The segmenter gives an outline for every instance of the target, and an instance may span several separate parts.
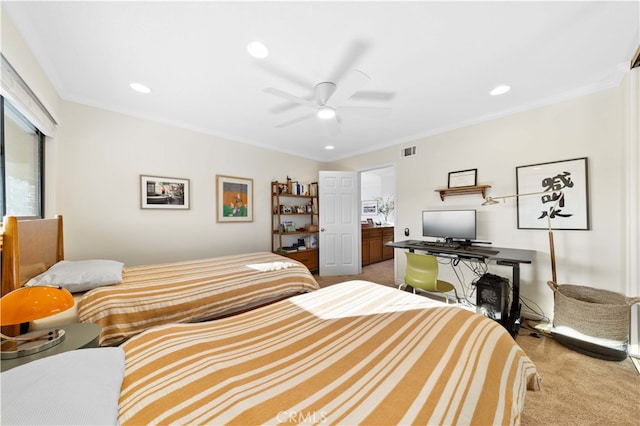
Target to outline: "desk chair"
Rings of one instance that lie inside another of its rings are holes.
[[[458,303],[458,297],[456,289],[454,285],[446,281],[438,280],[438,263],[436,257],[431,255],[418,254],[410,252],[405,252],[407,257],[407,264],[405,272],[404,283],[412,287],[414,294],[416,289],[432,292],[446,293],[452,291],[454,292],[456,304]],[[445,294],[447,304],[449,299]]]

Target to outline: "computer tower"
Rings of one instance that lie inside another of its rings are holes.
[[[475,284],[476,288],[476,308],[477,312],[502,324],[504,324],[508,317],[508,304],[509,284],[506,278],[488,273],[486,273],[478,279]]]

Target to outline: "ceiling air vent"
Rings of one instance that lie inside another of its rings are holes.
[[[411,146],[413,147],[402,148],[400,153],[401,157],[406,157],[416,155],[416,146]]]

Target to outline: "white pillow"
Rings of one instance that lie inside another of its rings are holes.
[[[2,393],[0,417],[1,424],[14,425],[113,425],[118,424],[119,399],[125,366],[124,351],[117,347],[81,349],[50,356],[14,368],[1,374],[1,389]]]
[[[115,284],[122,281],[122,273],[123,263],[111,260],[99,260],[67,261],[61,261],[57,263],[44,272],[28,281],[24,286],[41,286],[48,285],[59,286],[65,288],[71,292],[80,292],[89,290],[97,287]]]

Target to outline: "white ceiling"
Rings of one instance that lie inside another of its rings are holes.
[[[362,2],[210,2],[18,2],[3,0],[3,10],[10,16],[63,99],[159,121],[231,139],[323,161],[331,161],[389,145],[408,142],[427,135],[617,85],[640,42],[640,2],[568,2]],[[274,127],[314,111],[264,92],[267,87],[276,88],[312,100],[314,85],[325,80],[339,83],[354,68],[367,73],[372,79],[343,105],[392,107],[391,115],[373,118],[359,114],[343,114],[338,136],[331,136],[324,121],[314,118],[283,128]],[[248,56],[245,45],[258,39],[268,46],[271,55],[261,61]],[[128,83],[141,81],[153,90],[147,96],[131,91]],[[497,84],[512,85],[512,91],[494,98],[487,94]],[[331,151],[323,149],[328,144],[336,147]]]

